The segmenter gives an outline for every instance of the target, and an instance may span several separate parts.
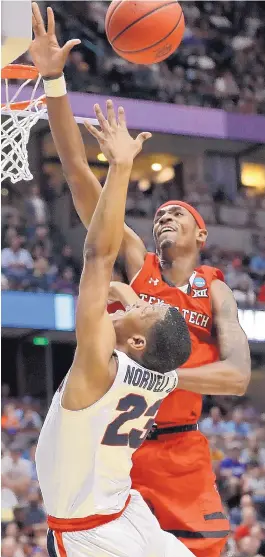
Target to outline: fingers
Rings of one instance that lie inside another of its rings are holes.
[[[32,24],[35,36],[41,36],[46,34],[46,32],[43,20],[38,6],[36,2],[33,2],[32,7]]]
[[[110,130],[108,121],[105,118],[99,105],[97,104],[95,104],[94,109],[94,111],[100,126],[102,131],[108,133],[109,133]]]
[[[117,124],[115,112],[114,108],[113,103],[111,100],[107,100],[106,107],[107,105],[107,116],[108,122],[111,127],[117,127]]]
[[[55,20],[53,11],[51,7],[48,7],[47,10],[47,33],[50,35],[54,35],[55,33]]]
[[[95,128],[92,124],[90,124],[89,120],[84,120],[84,124],[86,128],[92,136],[96,138],[98,141],[102,141],[102,139],[100,131]]]
[[[142,146],[144,142],[152,137],[152,134],[149,132],[143,132],[141,133],[137,136],[136,141],[140,142],[140,143]]]
[[[67,43],[63,46],[62,50],[65,56],[65,58],[67,58],[70,52],[73,48],[81,43],[82,42],[78,39],[74,39],[67,41]]]
[[[118,122],[121,127],[126,128],[127,128],[126,121],[125,113],[124,108],[120,106],[118,109]]]

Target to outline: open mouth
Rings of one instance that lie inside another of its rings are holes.
[[[169,226],[165,226],[160,230],[159,235],[160,235],[164,233],[172,232],[176,232],[175,228]]]

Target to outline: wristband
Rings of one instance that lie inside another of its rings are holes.
[[[43,78],[44,87],[44,91],[47,97],[52,97],[54,98],[63,96],[67,94],[66,84],[64,76],[64,74],[63,73],[60,77],[50,78]]]

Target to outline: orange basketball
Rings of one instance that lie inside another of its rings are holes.
[[[173,53],[179,45],[183,37],[185,26],[183,11],[177,0],[113,0],[108,9],[106,16],[105,25],[107,37],[112,47],[117,54],[131,62],[139,64],[149,64],[161,62]]]

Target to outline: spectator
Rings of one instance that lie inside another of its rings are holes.
[[[24,557],[24,553],[23,553],[22,549],[20,549],[18,544],[14,538],[10,536],[9,537],[5,537],[2,541],[1,553],[1,557]]]
[[[246,508],[242,510],[242,521],[241,523],[235,530],[234,536],[236,541],[238,541],[247,536],[249,536],[252,527],[257,524],[257,514],[255,510],[256,509],[249,507],[251,508]]]
[[[35,261],[46,256],[44,254],[44,249],[42,245],[43,244],[37,243],[31,247],[31,254],[33,258],[34,262]]]
[[[39,490],[29,493],[28,498],[28,502],[29,504],[26,510],[25,515],[25,519],[24,523],[26,528],[28,528],[38,524],[46,523],[46,515],[41,505],[41,496]]]
[[[76,50],[70,53],[68,62],[65,69],[67,81],[69,80],[71,84],[71,89],[75,91],[87,91],[89,87],[92,83],[91,74],[89,66],[85,61],[82,52]]]
[[[36,228],[35,233],[34,242],[32,246],[30,247],[32,247],[36,244],[37,244],[43,248],[43,253],[44,257],[48,258],[51,256],[52,250],[52,243],[49,236],[49,230],[47,226],[42,225],[38,225]]]
[[[5,275],[1,274],[1,290],[9,290],[9,282],[6,276],[5,278]]]
[[[218,470],[219,472],[220,464],[224,459],[225,456],[223,451],[218,447],[218,440],[217,436],[210,436],[212,437],[208,437],[209,443],[210,451],[212,462],[214,472],[217,473]]]
[[[31,474],[31,467],[29,462],[22,458],[22,448],[15,440],[9,449],[9,454],[4,455],[1,462],[2,468],[2,488],[6,488],[12,491],[17,498],[19,503],[25,503],[29,491]]]
[[[63,270],[62,274],[54,284],[52,289],[56,292],[59,292],[67,294],[71,294],[76,295],[77,293],[77,287],[74,280],[74,272],[73,268],[69,267],[67,267]]]
[[[49,291],[51,288],[52,283],[54,279],[54,275],[51,271],[48,260],[44,257],[40,257],[34,261],[34,267],[31,279],[30,280],[30,284],[31,290],[38,292],[42,292]]]
[[[212,407],[210,411],[210,416],[206,418],[201,422],[200,426],[200,430],[205,434],[210,435],[214,434],[217,435],[222,433],[225,431],[224,420],[223,420],[221,415],[220,408],[218,407]]]
[[[240,306],[240,304],[244,305],[253,306],[256,298],[254,290],[250,280],[249,281],[249,277],[244,274],[238,282],[236,288],[233,289],[233,292],[235,299]]]
[[[17,506],[18,502],[17,498],[12,490],[7,487],[5,487],[3,483],[3,479],[2,478],[1,493],[1,519],[2,523],[8,523],[8,522],[13,520],[14,519],[14,515],[13,511],[16,506]]]
[[[40,195],[40,190],[38,185],[33,184],[30,189],[30,195],[26,198],[25,203],[25,213],[27,221],[27,225],[30,230],[30,237],[34,234],[36,226],[41,225],[46,225],[48,212],[47,207],[45,202]]]
[[[73,251],[70,245],[67,244],[63,246],[61,254],[58,259],[58,264],[60,271],[63,271],[66,267],[70,267],[74,269],[75,272],[78,276],[80,273],[80,267],[76,262],[76,261],[73,256]]]
[[[2,222],[3,229],[2,232],[5,244],[9,245],[10,239],[16,235],[24,237],[25,235],[25,227],[22,223],[22,217],[18,211],[17,212],[17,213],[10,215],[6,218],[4,226]]]
[[[250,536],[244,536],[240,541],[238,545],[239,547],[239,552],[238,557],[262,557],[257,554],[260,544],[259,540],[254,538]]]
[[[232,418],[232,419],[225,424],[225,431],[228,433],[232,433],[239,436],[247,437],[250,432],[251,432],[251,428],[250,424],[244,421],[244,414],[242,409],[241,408],[237,408],[233,411]]]
[[[246,494],[241,497],[240,501],[240,505],[234,506],[231,510],[229,514],[230,521],[232,526],[237,526],[241,524],[242,520],[242,513],[243,509],[249,508],[253,509],[253,503],[251,495],[247,494]]]
[[[256,433],[255,433],[248,437],[247,442],[247,446],[242,452],[241,457],[241,461],[244,463],[248,464],[255,461],[260,465],[258,466],[264,467],[265,465],[265,448],[259,445]]]
[[[14,435],[20,428],[20,423],[19,416],[18,412],[17,412],[14,404],[10,403],[5,405],[3,411],[1,419],[1,424],[2,430],[3,430],[9,435]]]
[[[10,226],[8,227],[4,227],[2,235],[3,240],[2,243],[3,247],[8,247],[13,239],[17,237],[18,233],[17,234],[17,229],[14,227]]]
[[[2,249],[2,269],[4,274],[9,278],[17,280],[21,280],[27,277],[29,272],[33,266],[33,261],[29,251],[21,247],[22,242],[22,238],[18,236],[12,239],[10,243],[10,247]]]
[[[253,256],[250,261],[250,269],[254,276],[257,277],[265,278],[265,249],[258,254]]]
[[[27,430],[31,431],[35,433],[39,433],[42,425],[42,421],[38,413],[33,410],[30,408],[26,410],[25,411],[23,417],[21,420],[21,430]]]
[[[265,503],[265,479],[264,468],[260,467],[255,461],[247,466],[247,470],[243,478],[243,491],[253,494],[253,501],[261,503]]]
[[[228,264],[225,275],[225,279],[228,285],[233,291],[237,289],[239,285],[243,283],[246,289],[246,285],[248,282],[248,289],[253,290],[253,282],[251,278],[248,274],[248,273],[243,270],[242,266],[241,261],[236,259],[231,266],[231,264]]]
[[[37,472],[35,458],[36,450],[37,446],[36,442],[33,442],[30,447],[29,452],[29,459],[31,466],[31,481],[36,483],[33,485],[38,485],[37,482]]]
[[[246,469],[246,465],[240,462],[240,457],[242,445],[236,442],[232,442],[227,445],[227,456],[221,461],[220,466],[220,472],[223,477],[227,477],[232,475],[238,478],[242,476]]]

